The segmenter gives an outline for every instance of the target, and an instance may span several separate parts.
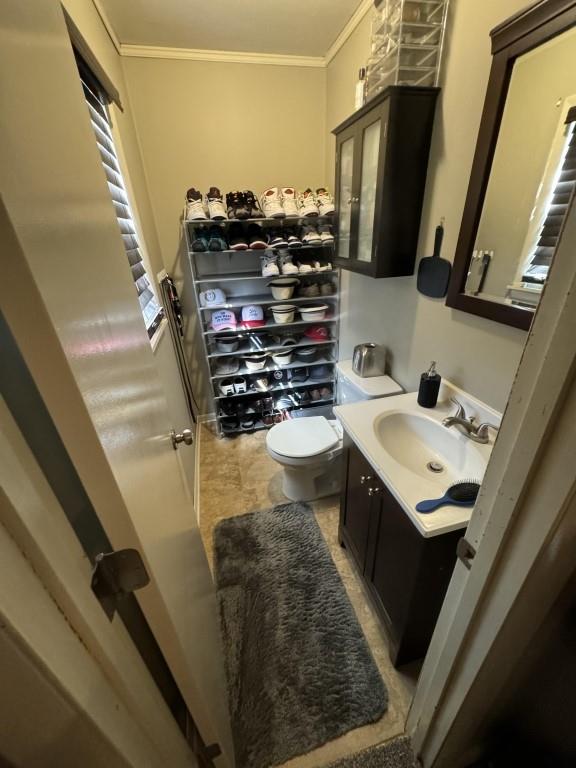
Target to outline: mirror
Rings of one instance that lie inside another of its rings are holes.
[[[576,2],[563,12],[560,26],[553,23],[552,14],[558,11],[556,0],[548,0],[503,24],[492,32],[494,58],[447,303],[451,306],[518,327],[527,329],[545,283],[576,181]],[[542,10],[546,5],[550,15],[543,23]]]

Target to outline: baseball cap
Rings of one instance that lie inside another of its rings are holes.
[[[237,320],[234,312],[224,309],[212,313],[211,322],[212,328],[217,331],[221,330],[230,329],[235,330],[237,326]]]
[[[242,325],[247,328],[260,327],[265,325],[264,314],[262,307],[258,305],[248,305],[242,308]]]
[[[329,329],[325,326],[318,325],[314,325],[309,328],[305,331],[305,336],[316,341],[325,341],[330,339],[330,333]]]
[[[216,306],[224,304],[226,301],[226,295],[221,289],[217,288],[215,289],[210,289],[200,293],[199,296],[201,305],[204,307]]]

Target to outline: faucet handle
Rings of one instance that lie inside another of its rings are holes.
[[[449,400],[456,406],[457,410],[455,414],[454,413],[454,418],[466,419],[466,415],[465,410],[462,404],[454,397]]]
[[[499,430],[499,427],[495,425],[488,422],[484,422],[477,426],[475,433],[477,437],[486,442],[488,442],[489,438],[489,428],[493,429],[497,434]]]

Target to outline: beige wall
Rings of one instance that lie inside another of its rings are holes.
[[[257,194],[272,185],[304,187],[324,185],[325,103],[325,69],[137,58],[124,58],[123,64],[135,120],[164,263],[167,269],[176,279],[181,294],[185,318],[186,349],[192,368],[193,383],[202,412],[210,408],[208,376],[197,324],[194,294],[186,264],[186,255],[182,246],[181,216],[186,189],[193,186],[205,193],[211,185],[218,186],[224,194],[233,189],[251,189]]]
[[[435,358],[443,375],[497,409],[504,407],[526,337],[524,332],[448,308],[443,301],[425,298],[416,292],[416,277],[376,280],[344,272],[341,335],[341,357],[350,357],[354,343],[371,340],[385,344],[390,352],[392,374],[406,389],[417,389],[420,372]],[[489,29],[526,5],[525,0],[490,0],[480,3],[469,0],[457,0],[451,7],[447,46],[443,63],[442,92],[437,110],[418,253],[422,257],[431,254],[435,228],[441,217],[446,218],[443,256],[452,260],[458,235],[490,65]],[[358,70],[369,56],[369,20],[367,16],[327,68],[327,131],[331,130],[353,111],[354,85]],[[326,162],[327,176],[331,180],[334,174],[333,137],[328,141]]]

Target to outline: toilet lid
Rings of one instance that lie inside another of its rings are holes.
[[[339,441],[338,435],[324,416],[299,418],[283,422],[274,426],[267,434],[267,446],[277,454],[291,458],[300,458],[311,457],[329,450],[337,445]]]

